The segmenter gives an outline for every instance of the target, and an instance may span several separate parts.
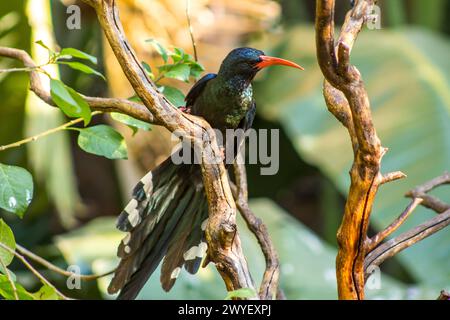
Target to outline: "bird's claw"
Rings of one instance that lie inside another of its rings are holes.
[[[184,113],[190,114],[191,112],[191,108],[189,107],[181,106],[183,107],[179,107],[179,111],[180,110]]]

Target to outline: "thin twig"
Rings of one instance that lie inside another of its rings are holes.
[[[369,277],[368,271],[373,270],[373,266],[379,266],[386,260],[392,257],[401,251],[407,248],[444,228],[450,224],[450,210],[447,211],[438,215],[416,227],[380,245],[367,255],[364,264],[365,278]]]
[[[67,277],[75,276],[80,279],[88,281],[98,279],[104,277],[113,273],[115,269],[105,273],[100,274],[84,275],[80,275],[63,269],[53,264],[18,244],[16,244],[16,248],[22,255],[26,256],[50,270]]]
[[[406,220],[415,209],[424,199],[418,198],[414,198],[402,214],[400,214],[398,218],[391,223],[388,227],[381,231],[371,238],[367,244],[366,251],[370,252],[376,247],[385,239],[399,228]]]
[[[267,227],[260,218],[255,215],[248,205],[248,188],[245,165],[242,159],[242,154],[239,152],[234,165],[234,174],[237,186],[231,185],[236,202],[237,207],[245,221],[249,229],[255,236],[265,257],[266,267],[260,287],[259,295],[261,300],[270,300],[283,297],[284,295],[279,287],[279,264],[278,255],[268,233]],[[278,291],[281,291],[279,295],[277,295]]]
[[[0,242],[0,247],[1,247],[16,257],[34,274],[41,282],[54,290],[56,294],[62,298],[64,300],[71,300],[73,299],[69,298],[63,294],[53,285],[43,276],[28,262],[24,256]]]
[[[12,289],[13,289],[13,293],[15,300],[19,300],[19,295],[18,297],[17,289],[14,282],[12,278],[9,270],[8,270],[6,265],[0,257],[0,264],[5,271],[7,279],[10,284]]]
[[[195,39],[194,34],[193,28],[191,23],[190,12],[190,0],[186,0],[186,14],[188,25],[190,36],[193,48],[194,56],[195,61],[198,62],[197,48]]]
[[[36,141],[37,140],[48,135],[64,130],[73,125],[81,122],[85,119],[81,118],[77,118],[57,127],[48,130],[38,134],[19,141],[6,145],[0,146],[0,151],[4,151],[4,150],[20,146],[27,143]],[[93,116],[103,113],[99,111],[96,111],[92,113],[92,117]]]

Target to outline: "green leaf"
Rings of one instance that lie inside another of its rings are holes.
[[[153,39],[149,39],[145,41],[149,43],[150,43],[158,53],[159,54],[160,54],[163,59],[166,64],[168,60],[168,50],[160,43],[157,40]]]
[[[185,100],[184,102],[185,97],[183,93],[179,90],[176,88],[168,86],[165,86],[160,88],[160,90],[164,95],[174,106],[178,107],[186,105],[185,104]]]
[[[188,82],[190,73],[190,69],[189,65],[185,64],[168,64],[170,65],[166,65],[159,67],[160,72],[164,72],[164,76],[168,78],[172,78],[183,81]]]
[[[0,273],[0,296],[7,300],[15,300],[14,291],[9,280],[6,275],[1,275]],[[34,294],[29,293],[23,286],[16,282],[14,283],[19,300],[33,300],[35,299],[33,295]]]
[[[60,53],[61,56],[69,56],[85,60],[88,60],[94,64],[97,64],[97,59],[96,57],[79,50],[74,48],[63,48]]]
[[[42,40],[39,40],[35,42],[37,44],[49,51],[49,53],[53,53],[55,52],[51,49],[45,44],[44,44]]]
[[[250,288],[241,288],[236,290],[230,291],[228,292],[226,298],[225,296],[225,300],[230,300],[233,298],[237,298],[246,299],[256,297],[257,295],[254,289]]]
[[[125,114],[119,113],[110,113],[111,117],[115,120],[125,124],[131,127],[132,128],[134,133],[138,130],[136,129],[141,129],[146,131],[150,130],[151,126],[149,123],[139,120]]]
[[[38,291],[32,294],[33,298],[36,300],[59,300],[59,297],[54,288],[51,287],[46,285],[43,285]]]
[[[104,75],[90,67],[82,63],[74,61],[75,62],[69,61],[71,62],[65,61],[59,61],[56,63],[66,65],[75,70],[77,70],[87,74],[94,74],[100,77],[104,80],[106,81],[106,79],[104,76]]]
[[[25,169],[15,166],[9,166],[0,163],[0,207],[7,211],[14,213],[22,218],[33,197],[33,182],[31,174]]]
[[[194,62],[190,64],[190,76],[196,79],[198,79],[203,71],[205,70],[203,67],[203,66],[196,62]]]
[[[76,91],[69,87],[59,80],[55,79],[50,80],[51,91],[51,95],[53,100],[62,111],[68,116],[73,118],[82,117],[86,126],[91,120],[91,110],[89,106],[85,100]]]
[[[84,151],[111,159],[127,159],[127,149],[125,141],[121,134],[119,133],[111,127],[106,125],[99,125],[82,129],[72,128],[80,132],[78,139],[78,144]]]
[[[16,246],[14,235],[12,231],[8,225],[1,219],[0,220],[0,243],[1,243],[12,250],[15,250]],[[14,254],[10,253],[9,251],[1,247],[0,248],[0,259],[1,261],[4,265],[6,267],[12,262],[14,258]],[[5,274],[6,270],[3,270],[3,267],[0,263],[0,271]]]

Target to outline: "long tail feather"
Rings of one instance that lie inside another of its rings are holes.
[[[204,240],[204,228],[207,217],[207,203],[202,184],[199,166],[187,165],[174,165],[169,157],[157,168],[143,177],[133,190],[132,199],[119,216],[117,224],[117,229],[127,232],[118,249],[118,255],[121,260],[108,289],[111,294],[120,291],[118,299],[134,299],[165,256],[161,271],[161,281],[163,288],[167,291],[171,289],[183,266],[191,273],[195,273],[199,268],[201,259],[206,251],[206,244]]]

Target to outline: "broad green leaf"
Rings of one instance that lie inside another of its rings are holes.
[[[201,74],[204,70],[203,66],[196,62],[194,62],[190,64],[190,76],[196,79],[198,79],[199,78]]]
[[[0,243],[9,248],[13,250],[15,250],[16,246],[14,235],[12,231],[6,223],[1,219],[0,220]],[[7,250],[2,247],[0,247],[0,259],[2,263],[1,265],[0,263],[0,271],[5,274],[6,270],[3,270],[3,265],[6,267],[11,263],[14,258],[14,254],[11,253]]]
[[[401,170],[408,175],[407,179],[383,185],[378,193],[372,215],[373,227],[380,229],[390,224],[407,206],[408,200],[404,198],[405,192],[450,169],[450,61],[448,57],[450,41],[432,33],[413,29],[395,32],[382,30],[365,31],[360,34],[353,50],[351,59],[361,72],[370,98],[374,123],[383,145],[390,149],[382,161],[382,172]],[[260,115],[281,124],[302,158],[321,169],[339,188],[344,195],[348,193],[349,181],[348,172],[351,166],[353,156],[347,130],[327,111],[321,91],[323,77],[317,65],[313,28],[295,28],[282,37],[271,38],[266,42],[271,54],[298,62],[306,67],[304,72],[287,68],[268,68],[265,78],[254,87]],[[450,232],[446,229],[401,252],[398,256],[400,262],[418,282],[438,287],[450,279]],[[399,231],[405,231],[434,216],[432,211],[419,207]],[[434,193],[445,201],[450,203],[450,194],[443,186]],[[264,49],[265,44],[253,44]],[[293,43],[292,39],[303,39]]]
[[[152,70],[149,64],[143,61],[141,63],[144,68],[144,69],[151,78],[153,78],[153,75]]]
[[[36,300],[59,300],[59,297],[54,288],[50,287],[46,285],[43,285],[38,291],[32,294],[33,298]]]
[[[224,300],[230,300],[234,298],[239,298],[243,299],[256,297],[258,295],[257,294],[254,289],[248,288],[243,288],[235,290],[228,292],[228,293]]]
[[[97,64],[97,59],[96,57],[79,50],[74,48],[63,48],[60,53],[61,56],[69,56],[85,60],[88,60],[94,64]]]
[[[190,73],[190,69],[189,65],[185,64],[171,64],[169,65],[165,65],[161,67],[159,67],[160,72],[163,72],[165,77],[169,78],[173,78],[179,80],[187,82],[189,79]]]
[[[179,90],[176,88],[168,86],[165,86],[160,88],[160,90],[164,95],[173,105],[177,107],[186,105],[185,104],[185,100],[184,102],[185,97],[183,93]]]
[[[106,80],[106,77],[105,79],[104,75],[90,67],[82,63],[74,61],[75,62],[69,61],[58,61],[58,64],[61,64],[66,65],[73,69],[80,71],[87,74],[94,74],[100,77],[104,80]]]
[[[111,159],[127,159],[127,149],[125,141],[121,134],[108,125],[99,125],[81,129],[74,129],[79,131],[78,144],[84,151]]]
[[[25,169],[15,166],[4,165],[0,163],[0,208],[15,214],[22,218],[33,197],[33,180],[31,174]]]
[[[14,291],[12,286],[6,275],[4,275],[0,274],[0,296],[7,300],[15,300]],[[34,298],[33,294],[29,293],[22,285],[16,282],[14,284],[19,300],[34,300]]]
[[[141,129],[146,131],[150,130],[151,126],[149,123],[139,120],[127,115],[120,113],[110,113],[111,117],[115,120],[125,124],[131,127],[134,131],[138,129]]]
[[[68,116],[73,118],[82,117],[86,126],[91,120],[91,110],[89,106],[85,100],[81,96],[81,95],[71,88],[65,85],[62,81],[55,79],[50,80],[51,91],[51,95],[53,100],[64,113]]]
[[[160,54],[163,59],[166,64],[168,60],[168,50],[160,43],[157,40],[153,39],[149,39],[145,41],[149,43],[150,43],[158,53],[159,54]]]

